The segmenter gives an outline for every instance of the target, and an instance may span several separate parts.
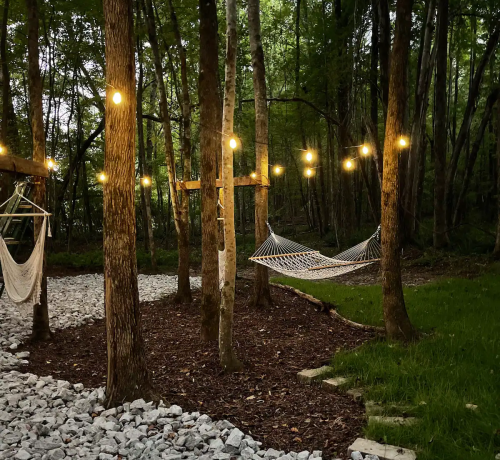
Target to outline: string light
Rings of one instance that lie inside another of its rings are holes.
[[[311,152],[307,152],[305,157],[308,162],[311,162],[313,158],[313,154]]]
[[[344,162],[344,166],[346,170],[351,170],[354,166],[353,160],[349,159]]]
[[[311,168],[307,168],[305,171],[305,173],[307,177],[311,177],[313,174],[313,170]]]
[[[400,137],[398,141],[399,146],[402,148],[406,147],[408,144],[408,142],[406,138],[402,137]]]
[[[115,104],[117,105],[121,103],[122,101],[122,97],[120,92],[116,91],[113,95],[112,99]]]
[[[98,175],[98,180],[102,183],[104,183],[107,179],[106,173],[102,172]]]
[[[151,185],[151,179],[148,177],[146,176],[141,179],[141,181],[142,185],[147,187]]]
[[[4,155],[6,152],[6,148],[4,146],[0,145],[0,155]]]
[[[252,172],[250,176],[251,176],[252,179],[256,179],[257,175],[255,172]]]
[[[281,166],[277,165],[274,168],[274,173],[277,175],[281,174],[281,173],[283,169]]]
[[[50,158],[47,162],[47,166],[49,170],[54,170],[55,168],[55,162],[51,159]]]
[[[368,145],[364,144],[365,145],[362,145],[361,149],[361,153],[364,155],[368,155],[370,153],[370,149]]]
[[[231,138],[229,142],[230,148],[234,150],[235,149],[237,148],[237,142],[235,138]]]

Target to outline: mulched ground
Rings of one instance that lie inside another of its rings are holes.
[[[149,366],[157,389],[166,401],[180,405],[184,410],[198,410],[217,419],[226,418],[245,432],[264,443],[265,448],[271,447],[287,450],[323,450],[325,458],[345,457],[348,445],[361,434],[364,423],[364,410],[346,395],[329,393],[316,386],[305,386],[297,382],[296,373],[305,368],[313,368],[326,364],[335,352],[341,349],[352,349],[373,338],[375,334],[350,327],[329,317],[326,313],[318,312],[312,304],[290,292],[279,288],[272,288],[275,306],[268,309],[256,309],[248,305],[252,287],[247,280],[237,282],[234,341],[238,357],[245,363],[244,372],[231,375],[221,374],[216,343],[204,343],[199,340],[200,317],[199,312],[200,299],[197,291],[193,305],[174,305],[171,298],[143,305],[143,322]],[[92,325],[56,332],[53,342],[24,346],[31,352],[30,363],[23,370],[42,376],[48,375],[93,387],[105,384],[106,364],[105,326],[101,319]]]

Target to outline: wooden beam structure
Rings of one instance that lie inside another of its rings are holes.
[[[50,175],[47,167],[45,164],[21,158],[15,156],[5,155],[0,155],[0,172],[5,172],[16,173],[31,176],[45,177],[46,178]]]
[[[234,177],[234,186],[236,187],[255,186],[260,185],[269,186],[269,179],[264,177],[262,179],[258,177],[254,178],[250,176],[244,176],[240,177]],[[185,181],[187,182],[179,181],[176,182],[176,190],[196,190],[200,189],[200,181],[198,180],[196,181]],[[216,188],[222,188],[223,184],[221,179],[217,179],[216,184]]]

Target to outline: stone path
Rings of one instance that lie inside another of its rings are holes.
[[[322,451],[287,453],[273,449],[261,450],[261,444],[227,421],[212,421],[208,415],[184,412],[180,406],[166,407],[162,402],[157,406],[139,399],[108,410],[103,407],[104,388],[87,389],[80,384],[18,372],[16,368],[30,356],[28,352],[12,354],[25,339],[30,331],[31,320],[22,317],[5,296],[0,301],[0,412],[0,460],[10,458],[17,460],[107,459],[226,460],[233,458],[240,460],[321,460]],[[49,279],[48,288],[52,330],[81,325],[103,317],[103,275],[85,275],[76,277]],[[142,275],[138,277],[141,301],[154,301],[175,290],[176,276],[150,276]],[[192,277],[192,285],[199,288],[201,279]]]

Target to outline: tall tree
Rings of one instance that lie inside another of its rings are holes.
[[[407,314],[402,287],[400,260],[399,180],[399,159],[400,151],[398,139],[404,134],[404,119],[406,107],[407,83],[406,76],[408,61],[411,25],[411,0],[398,0],[396,8],[396,21],[394,43],[391,58],[391,64],[387,115],[384,148],[384,158],[382,192],[382,215],[381,219],[382,233],[382,274],[383,304],[386,334],[389,340],[408,341],[413,340],[416,334]]]
[[[446,171],[447,136],[446,127],[446,104],[447,100],[446,89],[447,57],[448,23],[448,0],[438,0],[438,10],[437,19],[438,23],[437,36],[436,78],[435,83],[435,106],[434,129],[435,136],[434,155],[434,221],[433,242],[434,248],[442,248],[448,244],[448,236],[446,229],[445,191]]]
[[[493,255],[496,260],[500,259],[500,96],[497,102],[497,149],[496,147],[497,164],[497,225],[496,242],[494,248]]]
[[[198,91],[200,108],[201,189],[202,258],[202,313],[201,335],[203,340],[217,340],[219,332],[219,309],[218,248],[217,202],[216,178],[217,174],[217,153],[220,148],[220,138],[217,134],[220,130],[220,104],[218,78],[218,54],[217,15],[216,0],[199,0],[200,26],[200,70]]]
[[[157,38],[155,14],[153,6],[152,0],[143,0],[145,5],[145,13],[150,43],[153,53],[155,70],[157,85],[160,95],[160,115],[162,119],[165,149],[165,153],[169,183],[169,187],[175,226],[178,239],[178,288],[175,298],[177,302],[184,303],[190,303],[192,299],[190,287],[189,270],[189,240],[187,236],[190,228],[185,228],[186,221],[182,219],[181,204],[176,187],[176,175],[174,151],[174,147],[172,135],[167,93],[163,77],[163,73],[162,62]]]
[[[136,112],[134,36],[132,0],[104,0],[105,37],[106,47],[106,85],[105,168],[107,179],[104,184],[104,272],[108,365],[106,395],[108,405],[113,405],[126,400],[130,401],[141,397],[152,398],[152,388],[146,362],[139,301],[136,254],[135,197],[135,120]],[[113,99],[116,91],[122,95],[122,102],[116,105]]]
[[[33,147],[33,161],[45,164],[45,138],[43,116],[42,82],[40,74],[39,61],[39,17],[37,0],[26,0],[28,16],[28,76],[30,111]],[[48,340],[51,336],[48,311],[47,294],[46,260],[44,254],[42,283],[41,288],[40,302],[34,306],[33,315],[32,338],[36,340]],[[42,208],[46,208],[46,179],[41,177],[35,181],[33,197],[34,204]],[[34,237],[36,242],[42,227],[43,217],[34,217]]]
[[[268,186],[269,182],[268,135],[268,114],[266,96],[266,88],[264,56],[261,38],[260,13],[260,0],[248,0],[248,22],[253,73],[253,81],[255,104],[255,139],[256,161],[256,173],[261,182],[255,189],[255,242],[256,248],[260,247],[268,237],[267,223],[268,217]],[[268,268],[256,263],[253,304],[263,307],[272,305],[269,283]]]
[[[229,372],[239,370],[242,366],[236,356],[232,343],[233,316],[235,293],[236,263],[236,247],[234,213],[234,186],[233,149],[230,143],[232,139],[235,101],[236,66],[237,48],[237,11],[236,0],[226,0],[226,19],[227,23],[226,36],[226,43],[225,88],[222,127],[222,173],[224,200],[224,234],[225,250],[224,283],[221,296],[219,335],[220,362],[223,369]]]

